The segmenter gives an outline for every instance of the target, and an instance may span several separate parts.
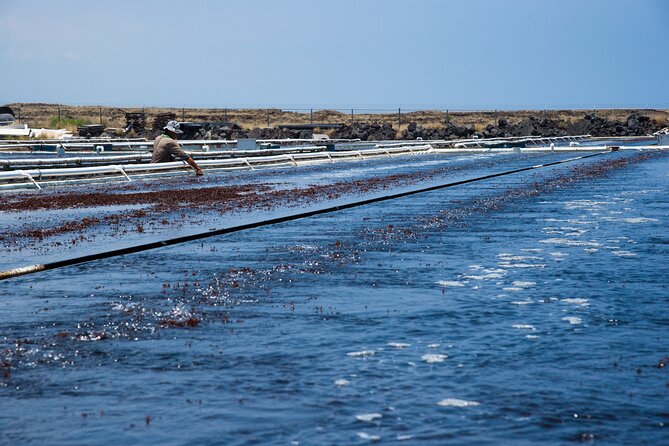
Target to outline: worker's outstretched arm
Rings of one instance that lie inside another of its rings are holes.
[[[202,170],[195,162],[192,157],[189,157],[184,160],[188,163],[188,164],[194,168],[197,176],[201,176],[203,175],[203,171]]]

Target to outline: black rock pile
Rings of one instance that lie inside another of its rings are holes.
[[[586,115],[583,119],[577,121],[571,124],[567,127],[568,134],[580,134],[587,133],[596,136],[639,136],[648,135],[658,130],[662,127],[662,123],[659,123],[646,116],[641,115],[635,112],[629,115],[624,122],[618,121],[613,121],[591,114]]]
[[[345,125],[336,130],[331,134],[331,138],[336,139],[359,139],[363,141],[371,141],[394,140],[397,138],[397,133],[390,123],[379,124],[377,123],[370,124],[362,123],[354,123],[350,125]]]
[[[548,119],[531,116],[522,120],[516,124],[511,124],[504,118],[500,118],[496,125],[489,124],[483,131],[478,134],[479,137],[490,138],[511,137],[534,136],[544,136],[548,137],[565,136],[568,134],[563,123],[562,128],[559,122]]]
[[[477,138],[501,138],[531,136],[543,136],[548,137],[590,134],[594,136],[639,136],[648,135],[666,126],[636,112],[629,115],[624,122],[610,120],[590,114],[574,122],[551,120],[539,113],[535,116],[529,116],[516,123],[511,123],[505,117],[477,131],[473,125],[463,126],[447,121],[440,128],[428,128],[411,121],[399,135],[390,123],[356,123],[341,126],[330,133],[332,139],[359,139],[363,141],[382,141],[399,139],[408,140],[425,139],[423,140]],[[309,139],[314,136],[311,129],[263,128],[255,128],[249,131],[234,123],[222,122],[190,122],[181,124],[184,131],[183,139],[201,139],[205,140],[250,138],[263,139]],[[152,138],[160,134],[166,122],[176,117],[171,113],[159,114],[154,120],[152,130],[144,131],[146,117],[144,113],[126,113],[126,133],[132,130],[138,135]]]
[[[283,128],[273,127],[271,128],[255,128],[250,131],[247,136],[248,138],[265,139],[311,139],[314,133],[310,130],[291,130]]]
[[[425,128],[416,124],[415,122],[411,122],[401,134],[401,139],[412,140],[421,138],[422,139],[429,140],[459,138],[467,138],[472,136],[475,134],[475,130],[473,126],[460,126],[447,122],[443,128]]]
[[[242,127],[235,123],[227,123],[223,124],[217,123],[207,123],[187,124],[183,123],[181,128],[184,132],[180,139],[213,140],[247,138],[248,133]]]
[[[143,112],[126,112],[125,115],[126,122],[125,133],[132,131],[138,134],[142,134],[145,130],[146,124],[146,114]]]
[[[402,139],[412,140],[420,138],[428,140],[470,138],[475,136],[481,138],[497,138],[535,136],[553,137],[560,136],[589,134],[593,136],[642,136],[650,134],[662,127],[662,123],[656,122],[648,117],[633,112],[624,122],[612,121],[589,113],[583,118],[572,123],[533,116],[525,118],[515,124],[510,124],[506,118],[500,118],[496,124],[489,124],[478,133],[473,126],[458,126],[448,122],[441,128],[425,128],[412,122],[401,134]]]
[[[155,130],[162,130],[166,126],[169,121],[177,119],[175,113],[168,112],[166,113],[157,114],[154,119],[152,129]]]

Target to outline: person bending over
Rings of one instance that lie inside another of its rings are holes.
[[[194,168],[196,175],[200,176],[203,175],[202,169],[196,164],[191,155],[187,154],[176,141],[179,135],[184,133],[180,130],[178,121],[169,121],[163,129],[164,133],[155,138],[154,147],[151,163],[158,163],[175,161],[177,158],[185,161]]]

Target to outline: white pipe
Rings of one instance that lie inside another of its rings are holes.
[[[149,176],[154,176],[178,173],[186,173],[190,171],[190,167],[184,160],[170,163],[148,164],[137,164],[49,169],[45,170],[37,169],[0,172],[0,183],[29,179],[31,183],[17,183],[0,186],[4,188],[29,184],[41,189],[35,178],[39,179],[43,184],[50,184],[45,180],[50,178],[58,181],[58,183],[74,182],[82,180],[63,180],[67,177],[84,177],[88,175],[121,175],[131,182],[130,175]],[[327,152],[277,155],[260,157],[202,160],[198,162],[202,167],[228,169],[263,167],[300,164],[296,163],[300,156],[306,161],[316,162],[320,161],[334,162],[334,158],[348,159],[363,158],[361,151],[350,151],[346,152]],[[400,148],[372,149],[364,152],[368,156],[390,155],[391,152],[396,154],[427,153],[510,153],[518,149],[513,148],[483,149],[456,149],[452,148],[436,149],[429,145]],[[555,150],[577,152],[599,151],[611,148],[607,146],[591,146],[589,147],[555,147]],[[618,150],[669,150],[669,146],[620,146]],[[529,149],[521,149],[520,152],[550,152],[550,147],[536,147]],[[101,181],[100,177],[86,179],[90,181]]]
[[[125,176],[130,173],[157,171],[163,171],[188,168],[187,162],[182,161],[164,163],[148,164],[128,164],[121,167],[117,165],[80,167],[72,168],[59,168],[43,170],[36,169],[17,171],[0,172],[0,181],[15,180],[26,176],[44,178],[53,178],[73,176],[112,174],[121,172]],[[359,157],[365,159],[360,150],[346,152],[329,152],[303,153],[288,155],[277,155],[260,157],[223,159],[219,160],[200,160],[199,163],[204,167],[223,167],[244,164],[253,169],[253,165],[274,164],[285,162],[294,162],[299,158],[315,160],[322,159],[332,160],[333,156],[339,158],[348,158]],[[366,154],[372,156],[380,154],[385,154],[391,151],[398,153],[410,153],[412,151],[398,147],[393,149],[374,150],[366,151]],[[426,144],[425,151],[429,150],[430,146]]]
[[[23,166],[54,165],[63,164],[95,164],[116,163],[126,161],[134,161],[138,162],[151,160],[151,154],[136,154],[134,155],[120,155],[93,157],[46,158],[41,158],[33,159],[29,158],[0,160],[0,167]],[[305,146],[301,147],[297,147],[278,149],[255,150],[241,151],[234,150],[226,151],[198,152],[192,152],[186,151],[187,154],[195,155],[198,160],[201,155],[205,155],[209,158],[224,157],[252,156],[277,154],[282,153],[292,153],[296,150],[306,150],[310,151],[325,150],[326,146]]]
[[[34,141],[24,141],[21,143],[0,145],[0,150],[8,148],[27,147],[33,147],[43,145],[50,145],[61,144],[68,149],[79,148],[83,148],[94,149],[96,145],[105,144],[115,147],[140,148],[148,148],[153,145],[153,141],[117,141],[119,140],[109,141],[86,142],[76,141],[61,140],[51,143],[46,143]],[[260,144],[266,143],[287,144],[321,144],[350,143],[359,142],[361,139],[324,139],[259,139],[255,141]],[[223,145],[228,146],[237,144],[238,140],[178,140],[182,146],[202,146],[206,145],[210,146]]]
[[[27,177],[31,182],[38,190],[41,190],[42,189],[40,185],[34,180],[33,176],[26,172],[20,171],[18,171],[19,175],[22,177]]]

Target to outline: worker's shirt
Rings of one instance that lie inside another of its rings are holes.
[[[153,153],[151,163],[158,163],[174,161],[177,159],[185,160],[191,156],[185,152],[175,140],[166,135],[160,135],[155,139]]]

